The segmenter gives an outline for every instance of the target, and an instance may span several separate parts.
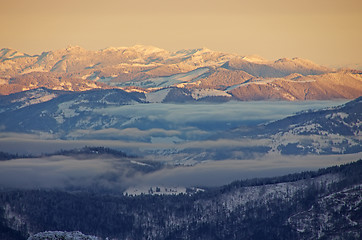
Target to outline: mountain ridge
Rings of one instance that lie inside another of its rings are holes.
[[[96,51],[88,50],[78,46],[72,46],[57,50],[44,52],[38,55],[30,55],[11,49],[1,49],[0,54],[0,94],[5,95],[26,90],[44,87],[55,90],[82,91],[98,88],[108,89],[117,88],[129,91],[138,91],[149,92],[171,87],[184,88],[193,91],[197,89],[204,89],[219,90],[231,95],[236,99],[245,101],[275,99],[292,101],[301,100],[339,99],[337,98],[352,99],[362,95],[362,79],[360,71],[352,70],[338,70],[322,66],[305,59],[297,58],[283,58],[271,61],[255,55],[245,56],[215,51],[206,48],[186,49],[172,52],[152,46],[136,45],[131,47],[111,47]],[[194,75],[202,69],[209,69],[201,75]],[[159,85],[154,81],[166,83]]]
[[[99,131],[101,139],[121,139],[151,143],[155,140],[151,137],[167,137],[164,139],[185,142],[172,146],[176,149],[155,149],[142,154],[171,155],[181,163],[190,160],[197,162],[206,160],[239,159],[254,158],[253,154],[263,155],[273,153],[277,153],[285,155],[298,155],[315,154],[319,155],[338,154],[357,154],[362,151],[360,138],[362,132],[360,123],[362,104],[361,97],[335,108],[302,112],[264,125],[257,125],[248,127],[239,125],[234,128],[227,126],[224,132],[218,132],[224,128],[222,124],[214,137],[210,135],[208,140],[213,142],[224,141],[235,141],[229,146],[211,148],[206,146],[196,151],[192,145],[187,144],[189,134],[175,134],[179,137],[166,136],[157,134],[138,139],[123,132],[126,128],[148,130],[165,128],[166,130],[177,129],[178,125],[165,119],[155,117],[150,120],[147,115],[133,112],[129,109],[148,109],[152,112],[152,107],[159,107],[164,103],[172,103],[169,107],[178,103],[198,103],[210,100],[222,102],[227,101],[233,97],[226,95],[222,95],[223,91],[197,92],[182,88],[167,88],[162,90],[147,93],[139,92],[129,92],[119,89],[97,89],[81,92],[67,92],[44,89],[31,90],[6,96],[0,96],[0,125],[4,132],[43,133],[52,134],[63,139],[86,139],[91,136],[96,138]],[[214,129],[218,129],[214,124],[221,124],[217,121],[209,120],[209,124],[204,122],[203,127]],[[114,136],[101,133],[107,129],[114,132]],[[189,126],[199,127],[197,120]],[[243,146],[247,140],[248,145]],[[186,124],[186,120],[180,125]]]

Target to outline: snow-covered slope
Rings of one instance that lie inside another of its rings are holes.
[[[83,91],[98,88],[106,89],[113,88],[119,88],[129,91],[136,89],[140,91],[148,92],[164,88],[175,87],[193,89],[208,89],[225,91],[235,99],[246,100],[274,99],[291,100],[326,99],[346,98],[351,99],[362,95],[362,81],[361,72],[353,70],[338,71],[318,65],[308,60],[298,58],[270,61],[258,56],[242,56],[214,51],[206,48],[188,49],[172,52],[152,46],[137,45],[130,47],[112,47],[97,51],[90,51],[78,46],[72,46],[31,56],[11,49],[1,49],[0,54],[0,94],[14,93],[37,88],[44,87],[54,90]]]
[[[192,83],[198,80],[200,76],[209,71],[209,69],[207,68],[201,68],[185,73],[176,74],[171,76],[154,78],[150,78],[145,81],[130,82],[126,82],[118,84],[115,84],[122,87],[127,86],[132,86],[146,88],[162,88],[174,86],[182,86],[182,84],[188,83]]]
[[[272,147],[273,151],[280,151],[286,154],[303,154],[312,153],[323,154],[338,153],[336,154],[358,152],[362,152],[362,97],[359,98],[344,105],[334,108],[315,111],[311,111],[303,113],[265,125],[266,131],[270,133],[274,143],[278,143]]]
[[[211,139],[216,142],[228,141],[233,140],[234,147],[227,144],[222,148],[212,147],[205,149],[202,153],[192,154],[194,152],[189,149],[183,149],[180,154],[190,153],[188,160],[192,159],[196,161],[227,159],[243,159],[254,158],[253,154],[258,155],[270,154],[272,158],[275,154],[288,155],[304,155],[313,154],[318,155],[341,154],[356,154],[357,157],[362,157],[362,140],[361,136],[362,128],[362,97],[340,106],[318,110],[310,110],[301,112],[289,117],[257,126],[248,127],[244,126],[216,134]]]
[[[0,96],[0,112],[11,111],[26,107],[32,105],[44,102],[46,102],[66,93],[68,92],[56,91],[43,88],[37,88],[39,89],[35,89],[18,93],[12,95],[6,96]]]
[[[13,59],[21,57],[26,57],[30,56],[26,54],[13,49],[8,48],[4,48],[0,50],[0,61],[8,59]]]
[[[129,116],[122,116],[111,111],[107,112],[107,107],[118,107],[131,104],[144,103],[145,95],[142,93],[129,93],[119,89],[111,90],[94,90],[83,92],[79,92],[63,93],[56,97],[44,90],[33,90],[25,93],[34,96],[42,96],[24,101],[22,95],[18,96],[9,95],[3,97],[4,100],[10,98],[10,100],[6,100],[9,104],[2,106],[2,115],[1,120],[6,127],[7,131],[31,131],[35,130],[57,132],[66,132],[77,129],[97,129],[110,128],[118,126],[133,118]]]
[[[300,212],[288,218],[287,224],[297,231],[300,235],[300,239],[321,239],[325,238],[332,239],[359,239],[361,236],[357,229],[361,227],[361,218],[356,217],[357,213],[362,211],[362,206],[361,190],[362,186],[360,183],[353,186],[330,194],[329,194],[318,199],[309,209]]]
[[[256,77],[270,78],[273,77],[284,77],[289,75],[293,73],[298,73],[304,75],[316,75],[326,73],[331,71],[331,69],[318,65],[308,60],[297,58],[289,59],[285,58],[274,61],[269,61],[269,62],[261,60],[259,61],[251,60],[247,58],[242,58],[236,59],[236,58],[231,60],[223,65],[226,69],[242,70]]]
[[[360,98],[338,107],[328,109],[303,112],[287,118],[259,126],[244,126],[238,127],[243,121],[239,122],[230,118],[223,120],[222,116],[212,115],[216,117],[205,122],[202,115],[188,113],[190,104],[211,99],[224,101],[234,98],[221,90],[205,89],[165,88],[151,92],[127,92],[119,89],[103,90],[94,90],[82,92],[64,92],[41,89],[0,97],[0,125],[3,132],[11,132],[34,133],[34,132],[51,133],[66,139],[75,139],[87,136],[97,136],[103,139],[113,139],[152,143],[157,147],[146,148],[148,154],[173,157],[173,161],[181,163],[196,162],[207,160],[240,159],[254,158],[256,154],[278,153],[284,155],[327,154],[357,154],[362,152],[361,134],[362,130],[362,102]],[[165,110],[160,103],[179,103],[186,102],[179,109],[184,109],[184,116],[188,118],[170,116],[171,112],[166,109],[173,109],[173,104],[165,106]],[[203,140],[207,137],[210,144],[195,144],[196,148],[190,143],[183,142]],[[199,104],[198,109],[205,112],[210,106]],[[231,102],[229,107],[235,106]],[[167,143],[167,147],[160,146]]]
[[[162,103],[170,91],[172,89],[168,88],[167,89],[155,90],[157,91],[150,92],[145,94],[146,98],[146,101],[152,103]]]

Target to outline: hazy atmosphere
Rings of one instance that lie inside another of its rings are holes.
[[[257,240],[362,239],[362,0],[102,0],[0,0],[0,240],[69,240],[80,239],[103,240],[150,240],[189,239],[228,240],[253,239]]]
[[[254,126],[287,117],[304,110],[323,108],[337,106],[346,102],[344,99],[338,101],[270,102],[264,101],[240,102],[231,102],[219,104],[206,103],[192,104],[144,104],[102,108],[95,108],[92,113],[120,118],[129,117],[130,119],[117,128],[91,129],[79,129],[75,128],[66,135],[53,134],[43,131],[27,131],[27,133],[10,133],[3,130],[0,134],[0,151],[23,154],[37,154],[57,152],[61,149],[70,149],[87,145],[96,146],[106,146],[122,150],[129,149],[130,153],[143,156],[142,150],[153,149],[182,148],[186,146],[191,146],[203,148],[210,144],[211,137],[240,126]],[[222,145],[227,145],[238,140],[225,141]]]
[[[238,0],[221,1],[217,0],[178,1],[158,0],[112,0],[102,1],[84,0],[72,1],[68,0],[60,1],[36,0],[32,1],[22,0],[0,1],[0,23],[1,31],[0,46],[12,48],[30,54],[39,54],[43,51],[58,49],[71,45],[78,45],[91,50],[97,50],[112,46],[132,46],[136,44],[152,45],[171,51],[182,49],[206,47],[215,50],[245,55],[256,54],[271,60],[286,57],[298,57],[305,58],[326,66],[361,68],[362,43],[362,3],[358,0],[338,0],[332,1],[322,0],[314,1],[310,0],[300,1],[279,0],[275,1],[261,0],[252,1]]]
[[[101,157],[91,156],[86,159],[72,156],[44,156],[40,158],[20,159],[0,162],[0,186],[6,186],[26,188],[42,187],[49,188],[81,187],[106,189],[118,192],[130,187],[142,185],[151,186],[220,186],[239,179],[276,176],[296,172],[321,168],[353,161],[362,157],[362,153],[329,155],[286,155],[257,153],[249,155],[230,156],[222,154],[231,151],[250,151],[253,147],[268,145],[269,139],[243,139],[224,136],[225,131],[241,126],[252,126],[284,118],[302,110],[317,109],[336,106],[346,101],[274,102],[259,101],[260,102],[232,102],[220,104],[143,104],[97,109],[103,114],[112,114],[109,116],[129,116],[134,119],[120,129],[76,130],[60,139],[58,134],[35,133],[29,134],[0,132],[0,151],[23,154],[36,154],[53,153],[63,149],[81,148],[85,146],[103,146],[124,151],[138,157],[134,160],[146,162],[155,161],[165,163],[168,167],[147,173],[138,171],[131,166],[125,165],[123,160],[110,156]],[[211,156],[205,159],[197,156],[215,151],[222,156],[215,159]],[[221,134],[220,140],[214,137]]]

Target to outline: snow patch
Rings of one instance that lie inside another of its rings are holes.
[[[262,205],[266,205],[268,199],[277,198],[285,202],[292,201],[296,194],[301,190],[306,189],[313,184],[317,187],[327,186],[327,187],[336,182],[340,181],[341,177],[337,174],[329,174],[321,176],[314,178],[305,180],[301,180],[294,182],[288,182],[273,184],[268,184],[259,186],[243,187],[231,192],[228,192],[220,196],[218,200],[212,202],[208,201],[197,201],[196,204],[203,208],[213,208],[212,205],[221,205],[227,209],[231,212],[237,209],[239,212],[239,207],[243,207],[248,204]]]
[[[69,102],[65,102],[58,105],[58,109],[56,113],[56,116],[54,117],[59,124],[60,124],[64,123],[65,119],[65,118],[69,118],[74,117],[79,115],[80,114],[76,112],[75,109],[71,109],[70,107],[75,104],[75,101],[67,101]]]
[[[16,108],[18,109],[23,108],[27,106],[40,103],[45,102],[57,97],[57,95],[53,93],[49,93],[41,89],[37,89],[32,91],[27,92],[25,96],[22,98],[12,100],[11,103],[18,103],[16,102],[22,103],[22,105]]]
[[[162,103],[163,101],[166,97],[170,91],[171,90],[169,87],[168,89],[164,89],[153,92],[147,93],[145,94],[146,98],[146,101],[152,103]]]
[[[150,165],[142,162],[134,161],[136,160],[131,160],[130,162],[137,165],[144,166],[152,166]]]
[[[123,87],[128,86],[132,86],[146,88],[163,88],[168,87],[179,84],[188,82],[193,82],[198,80],[200,76],[209,71],[209,69],[207,68],[200,68],[189,72],[177,74],[166,77],[162,77],[152,78],[142,81],[133,82],[133,81],[117,84],[119,86]]]
[[[8,81],[4,79],[1,79],[0,77],[0,85],[3,85],[8,84]]]
[[[257,63],[264,63],[271,62],[257,55],[249,55],[247,56],[242,57],[242,59],[248,61],[248,62]]]
[[[25,69],[19,74],[23,75],[28,73],[37,72],[45,72],[47,71],[43,68],[45,67],[40,66],[38,67],[33,67]]]
[[[327,120],[328,119],[334,119],[339,118],[343,120],[346,118],[348,118],[349,114],[342,112],[339,112],[335,113],[329,114],[325,116]]]

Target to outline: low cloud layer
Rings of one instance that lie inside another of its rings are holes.
[[[142,185],[151,185],[192,186],[218,186],[226,184],[236,180],[260,177],[266,177],[279,176],[291,173],[309,170],[316,170],[320,168],[337,165],[354,161],[362,158],[362,154],[318,156],[316,155],[298,156],[290,156],[286,157],[277,154],[264,156],[258,159],[244,160],[235,160],[213,161],[203,163],[188,167],[181,167],[163,170],[142,176],[137,182]]]
[[[200,154],[231,149],[233,153],[238,154],[235,150],[257,146],[267,146],[269,140],[265,139],[245,140],[223,139],[207,141],[207,137],[220,131],[232,128],[234,124],[245,124],[275,120],[304,109],[336,105],[336,102],[310,102],[294,103],[282,102],[277,104],[268,102],[248,102],[246,103],[232,103],[216,105],[210,104],[189,105],[185,104],[169,104],[125,106],[118,108],[102,109],[116,115],[122,109],[121,114],[125,114],[136,119],[123,129],[77,130],[72,132],[68,138],[61,139],[55,134],[43,133],[25,134],[0,132],[0,151],[21,154],[32,154],[51,153],[61,150],[80,148],[87,146],[102,146],[124,151],[130,155],[137,155],[145,161],[155,160],[174,165],[180,160],[190,158],[190,154]],[[228,155],[223,161],[209,161],[198,163],[190,160],[191,166],[172,166],[148,173],[143,172],[131,164],[126,164],[119,159],[109,157],[103,158],[77,159],[73,157],[58,156],[38,158],[30,158],[5,161],[0,161],[0,187],[31,188],[90,188],[117,191],[121,191],[131,186],[147,185],[182,186],[219,186],[239,179],[274,176],[323,167],[354,161],[362,158],[362,153],[357,154],[318,156],[314,155],[300,156],[282,156],[277,154],[257,155],[252,158],[246,154],[242,160],[228,159]],[[145,127],[137,121],[141,113],[149,122],[156,123]]]
[[[122,192],[127,188],[133,186],[218,186],[226,184],[236,180],[259,177],[265,177],[276,176],[306,170],[313,170],[322,167],[337,165],[357,160],[362,158],[362,153],[357,154],[320,156],[311,155],[286,157],[278,155],[267,155],[259,159],[245,160],[235,160],[213,161],[205,162],[192,166],[168,167],[149,173],[138,171],[136,167],[138,163],[134,162],[135,166],[126,165],[122,160],[110,157],[106,158],[78,159],[72,157],[58,156],[39,158],[18,159],[14,160],[0,162],[0,187],[9,188],[46,188],[77,189],[81,188],[92,189],[98,191],[109,191]]]
[[[230,102],[219,104],[199,103],[201,104],[143,104],[104,108],[95,110],[95,113],[116,116],[125,116],[133,120],[123,124],[125,128],[137,128],[141,129],[156,128],[160,128],[176,130],[187,127],[195,127],[204,130],[223,130],[242,125],[247,125],[260,123],[280,119],[299,111],[309,109],[317,109],[330,106],[334,106],[347,102],[345,101],[318,101],[296,102],[287,102],[283,101],[279,102],[261,101],[255,102]]]
[[[4,187],[29,188],[62,188],[69,185],[87,186],[91,184],[95,177],[112,170],[111,165],[105,161],[100,161],[96,159],[88,160],[77,160],[70,157],[58,156],[43,158],[34,158],[18,159],[0,162],[0,185]]]

